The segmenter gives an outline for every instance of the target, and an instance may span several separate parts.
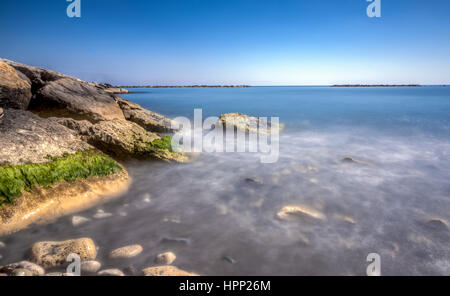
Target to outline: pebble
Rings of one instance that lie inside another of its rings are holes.
[[[138,245],[130,245],[128,246],[123,247],[113,250],[109,255],[109,257],[113,259],[122,258],[129,258],[134,257],[140,254],[143,250],[142,246]]]
[[[102,276],[124,276],[124,274],[121,270],[117,269],[106,269],[97,273],[97,275]]]
[[[40,266],[34,263],[27,261],[22,261],[18,263],[17,264],[18,268],[21,269],[25,269],[29,271],[35,276],[41,276],[45,274],[45,269]]]
[[[174,266],[155,266],[157,267],[152,267],[146,268],[142,270],[145,276],[197,276],[198,274],[188,272],[180,269]]]
[[[17,269],[16,269],[12,271],[11,276],[33,276],[33,274],[30,270],[21,268]]]
[[[225,256],[222,258],[225,262],[226,261],[232,264],[236,264],[238,262],[230,256]]]
[[[93,217],[96,219],[101,219],[110,217],[113,215],[110,213],[104,212],[104,210],[100,209],[98,209],[96,214]]]
[[[5,248],[5,246],[6,246],[4,242],[0,241],[0,248]]]
[[[90,219],[85,217],[79,216],[73,216],[72,219],[72,224],[74,227],[79,226],[90,221]]]
[[[172,252],[166,252],[156,256],[155,261],[157,264],[168,265],[172,264],[175,260],[176,259],[176,255]]]
[[[133,266],[129,266],[127,267],[123,270],[124,274],[130,276],[134,276],[138,275],[138,270]]]
[[[85,262],[81,262],[81,272],[84,273],[95,273],[99,271],[101,267],[101,263],[97,261],[83,261]]]

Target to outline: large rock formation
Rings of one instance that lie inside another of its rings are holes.
[[[136,123],[144,128],[149,131],[156,132],[167,133],[171,133],[175,131],[172,128],[172,123],[173,121],[157,113],[147,110],[143,108],[139,105],[131,102],[119,97],[115,97],[117,102],[123,111],[124,116],[128,120]]]
[[[11,108],[24,109],[28,108],[32,96],[31,89],[31,83],[28,81],[20,78],[18,74],[14,68],[5,63],[0,60],[0,107],[6,107]]]
[[[49,162],[49,157],[57,157],[61,156],[65,153],[73,153],[93,149],[90,145],[78,138],[70,129],[46,119],[40,117],[28,111],[9,109],[5,109],[4,116],[0,125],[0,133],[1,137],[0,146],[0,165],[8,164],[12,165],[16,165],[28,163],[40,163]]]

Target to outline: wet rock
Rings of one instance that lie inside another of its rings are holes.
[[[81,273],[95,273],[99,271],[101,267],[101,263],[97,261],[83,261],[85,262],[81,262]]]
[[[28,108],[32,96],[31,89],[31,84],[29,81],[22,79],[14,68],[5,63],[0,59],[0,107],[9,108],[22,109],[24,110]]]
[[[114,119],[116,120],[103,121],[93,124],[85,120],[75,120],[71,118],[58,118],[52,117],[51,119],[62,125],[63,125],[74,131],[85,141],[103,152],[114,155],[120,158],[156,158],[166,160],[172,160],[182,162],[187,159],[183,154],[171,152],[165,148],[161,148],[153,144],[156,140],[161,140],[160,136],[154,133],[147,131],[143,128],[135,123],[129,121]]]
[[[129,245],[131,246],[127,246],[116,249],[112,251],[109,255],[109,257],[113,259],[122,258],[129,258],[134,257],[140,254],[143,250],[142,246],[138,245]]]
[[[225,256],[221,258],[223,259],[222,260],[226,261],[232,264],[236,264],[237,262],[235,259],[230,256]]]
[[[277,213],[277,217],[281,220],[288,220],[294,218],[311,218],[319,220],[324,220],[325,218],[324,214],[323,214],[319,212],[308,208],[297,206],[287,206],[283,208]]]
[[[136,276],[140,273],[139,272],[134,266],[129,266],[127,267],[123,270],[123,271],[125,275],[130,276]]]
[[[106,269],[97,273],[97,275],[102,276],[125,276],[125,275],[121,270],[117,269]]]
[[[279,132],[282,130],[283,126],[280,124],[276,124],[266,120],[265,122],[256,117],[246,115],[239,113],[230,113],[226,114],[222,114],[218,120],[225,126],[233,126],[240,130],[245,132],[266,134],[270,134],[273,130]]]
[[[45,274],[45,276],[59,277],[62,276],[74,276],[74,274],[70,273],[56,272],[53,272]]]
[[[198,276],[198,274],[188,272],[180,269],[174,266],[168,266],[170,265],[166,266],[159,266],[146,268],[142,270],[145,276]]]
[[[96,215],[95,213],[93,217],[96,219],[102,219],[107,218],[112,216],[112,214],[110,213],[104,212],[104,210],[100,209],[98,209]]]
[[[448,230],[449,227],[447,222],[444,220],[439,218],[435,218],[427,221],[426,224],[427,227],[436,230]]]
[[[5,109],[5,114],[0,129],[1,138],[0,145],[0,165],[6,164],[15,165],[30,163],[44,163],[49,161],[49,156],[54,157],[59,157],[66,153],[70,154],[93,149],[93,147],[76,137],[71,130],[48,119],[42,118],[30,112],[21,110],[9,109]]]
[[[30,270],[26,269],[19,268],[14,270],[13,270],[11,274],[11,276],[33,276],[33,274]]]
[[[356,159],[352,157],[344,157],[341,161],[342,163],[353,164],[358,164],[368,166],[375,166],[372,163]]]
[[[166,237],[161,240],[161,243],[174,243],[178,244],[189,245],[191,242],[192,241],[188,238],[178,238]]]
[[[164,252],[166,253],[158,254],[155,259],[155,263],[163,265],[168,265],[172,264],[175,260],[176,259],[176,255],[172,252]]]
[[[90,221],[90,219],[85,217],[79,216],[73,216],[72,219],[72,225],[75,227],[79,226],[86,223]]]
[[[252,185],[263,185],[264,183],[262,179],[257,177],[255,178],[247,178],[246,177],[245,182]]]
[[[5,246],[6,246],[4,242],[0,241],[0,248],[5,248]]]
[[[165,133],[172,133],[177,130],[172,129],[172,125],[173,121],[167,118],[160,114],[147,110],[143,108],[139,105],[131,102],[119,97],[115,97],[116,101],[122,110],[124,115],[126,119],[135,123],[142,127],[148,131],[152,132]]]
[[[47,241],[35,243],[31,248],[30,254],[32,261],[44,267],[53,267],[65,264],[68,255],[72,253],[78,254],[83,262],[95,259],[97,254],[96,247],[91,238],[81,238],[77,239],[57,242],[55,241]]]
[[[34,263],[27,261],[22,261],[18,263],[17,264],[18,268],[25,269],[29,271],[35,276],[41,276],[45,274],[45,269],[40,266]]]

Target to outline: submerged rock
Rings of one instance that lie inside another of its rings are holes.
[[[254,178],[247,178],[246,177],[245,182],[252,185],[263,185],[264,183],[264,181],[260,178],[256,177]]]
[[[31,89],[31,83],[28,81],[20,77],[17,72],[14,68],[5,63],[0,59],[0,107],[8,108],[23,109],[27,109],[30,102],[32,96]]]
[[[113,259],[122,258],[129,258],[134,257],[140,254],[143,250],[142,246],[140,245],[129,245],[131,246],[127,246],[116,249],[112,251],[109,255],[109,257]]]
[[[142,270],[145,276],[198,276],[198,274],[188,272],[180,269],[174,266],[166,265],[168,266],[163,266],[149,267]]]
[[[158,254],[155,259],[155,263],[163,265],[168,265],[172,264],[175,260],[176,259],[176,255],[174,253],[170,252],[165,252],[167,253]]]
[[[101,267],[101,263],[97,261],[94,261],[90,260],[92,261],[87,261],[81,262],[81,273],[95,273],[99,271]]]
[[[270,134],[274,131],[279,132],[282,130],[283,126],[280,124],[271,123],[269,120],[264,121],[257,117],[249,116],[244,114],[238,113],[228,113],[220,115],[219,121],[225,126],[233,126],[242,131],[252,133]]]
[[[125,276],[125,275],[121,270],[117,269],[104,269],[106,270],[99,271],[97,274],[97,275],[102,276]]]
[[[97,254],[96,247],[91,238],[81,238],[77,239],[57,242],[58,241],[47,241],[35,243],[31,248],[30,255],[32,261],[44,267],[54,267],[66,264],[66,260],[69,254],[74,253],[79,255],[82,261],[87,261],[95,259]]]
[[[447,230],[449,229],[449,225],[448,222],[442,219],[438,218],[434,218],[427,221],[426,224],[427,227],[430,228],[437,230]]]
[[[45,270],[40,266],[31,262],[25,261],[20,261],[22,262],[14,263],[0,267],[0,272],[10,275],[15,275],[15,273],[22,273],[23,269],[29,271],[24,274],[24,275],[37,276],[41,276],[45,274]]]
[[[235,259],[230,256],[225,256],[221,258],[223,259],[222,260],[226,261],[232,264],[236,264],[237,262]]]
[[[372,163],[356,159],[352,157],[344,157],[341,161],[342,163],[353,164],[358,164],[368,166],[375,166]]]
[[[182,238],[164,237],[161,241],[161,243],[174,243],[188,245],[192,242],[191,241],[189,238]]]
[[[79,216],[73,216],[72,219],[72,224],[74,227],[79,226],[88,222],[91,221],[90,219],[85,217]]]
[[[110,213],[104,212],[104,210],[100,209],[98,209],[96,213],[96,214],[93,215],[93,218],[98,219],[102,219],[107,218],[112,216],[112,214]]]
[[[319,220],[323,220],[326,218],[325,215],[317,211],[308,208],[297,206],[286,206],[280,210],[277,214],[277,217],[281,220],[288,220],[294,218],[313,218]]]

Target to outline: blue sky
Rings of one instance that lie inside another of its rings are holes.
[[[120,84],[234,84],[269,85],[322,85],[338,83],[399,83],[450,84],[450,0],[382,0],[382,18],[368,18],[365,9],[370,3],[363,0],[152,0],[141,1],[121,0],[81,0],[82,18],[67,18],[66,8],[70,3],[63,0],[47,0],[33,1],[2,0],[0,6],[0,57],[49,68],[87,80]]]

